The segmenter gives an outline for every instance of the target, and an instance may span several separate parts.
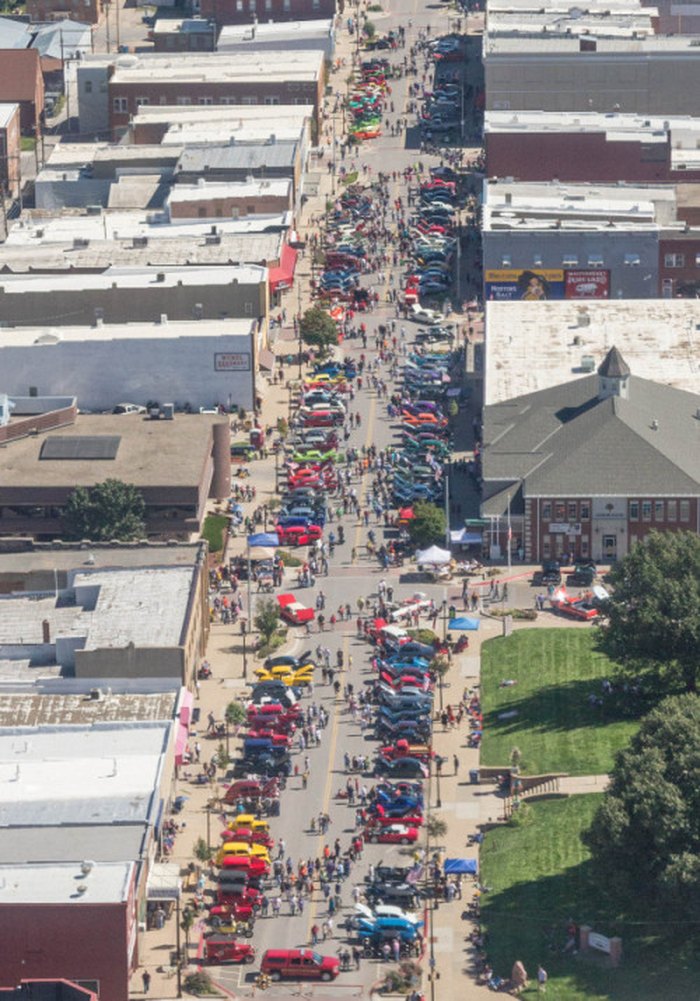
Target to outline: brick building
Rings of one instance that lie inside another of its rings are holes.
[[[0,104],[0,184],[7,193],[16,194],[21,181],[20,140],[20,109],[18,103]]]
[[[201,17],[213,20],[219,26],[233,24],[251,24],[258,18],[262,21],[300,21],[333,18],[336,12],[336,0],[271,0],[200,0],[199,9]]]
[[[700,139],[700,117],[584,112],[576,113],[549,111],[496,111],[485,112],[486,176],[528,181],[547,181],[605,183],[664,183],[697,182],[700,178],[700,159],[697,152]]]
[[[11,103],[18,103],[20,107],[20,126],[23,134],[34,136],[41,127],[44,105],[44,83],[39,52],[35,49],[7,49],[0,51],[0,102]]]
[[[150,34],[155,52],[195,52],[212,51],[216,50],[217,27],[214,23],[203,18],[158,18]]]
[[[170,220],[191,219],[243,218],[260,215],[277,215],[291,210],[294,204],[291,179],[265,179],[223,183],[207,182],[202,177],[196,185],[178,184],[173,186],[166,200],[166,208]]]
[[[513,549],[532,562],[567,556],[589,558],[607,563],[621,558],[651,530],[700,530],[700,449],[691,445],[697,441],[700,396],[634,376],[617,349],[612,347],[594,375],[484,407],[482,466],[483,485],[481,514],[492,523],[488,538],[491,554],[500,555],[507,545],[507,526],[510,519]]]
[[[63,18],[94,24],[99,22],[103,8],[102,0],[27,0],[27,12],[32,22],[52,21]]]

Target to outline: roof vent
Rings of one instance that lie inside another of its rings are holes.
[[[651,430],[656,431],[659,429],[659,423],[658,419],[654,418],[651,423],[650,428],[651,426]]]
[[[92,860],[83,860],[81,863],[80,868],[83,875],[88,876],[95,866],[95,862]]]
[[[76,888],[76,892],[80,895],[84,895],[87,892],[88,888],[87,884],[81,883],[83,884],[78,884]]]

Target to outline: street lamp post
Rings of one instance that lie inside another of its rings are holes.
[[[182,982],[181,959],[181,948],[180,925],[181,918],[180,899],[179,890],[176,900],[176,965],[177,987],[177,998],[182,998]]]
[[[242,619],[240,623],[240,628],[243,646],[243,679],[247,680],[247,649],[246,645],[247,625],[246,619]]]

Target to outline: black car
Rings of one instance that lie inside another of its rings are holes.
[[[378,865],[374,871],[374,883],[379,883],[404,884],[407,876],[413,867],[409,866],[388,866]],[[366,881],[370,881],[367,876]]]
[[[596,571],[594,566],[588,565],[577,564],[572,572],[568,575],[567,582],[570,586],[579,587],[590,587],[593,583],[596,577]]]
[[[423,893],[416,885],[405,883],[376,882],[367,885],[365,889],[366,898],[370,904],[387,904],[400,906],[409,909],[415,909]]]
[[[258,775],[267,777],[278,776],[288,777],[293,769],[289,757],[277,758],[268,752],[260,755],[248,755],[234,763],[233,772],[235,777],[242,777],[248,775]]]
[[[285,708],[289,708],[297,702],[300,694],[297,689],[292,688],[277,680],[269,681],[256,682],[252,690],[250,698],[252,703],[259,705],[263,699],[271,699],[282,704]]]
[[[389,778],[400,778],[421,779],[426,777],[426,770],[422,764],[418,759],[408,757],[404,757],[394,761],[387,761],[380,758],[375,762],[374,771],[374,775],[383,775]]]
[[[549,585],[551,584],[557,586],[561,583],[562,577],[560,567],[558,561],[544,561],[542,565],[542,569],[534,574],[533,579],[535,586]]]

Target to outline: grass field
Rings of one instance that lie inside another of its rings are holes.
[[[225,534],[228,524],[228,518],[222,515],[214,514],[210,514],[206,516],[202,529],[202,537],[207,540],[211,554],[221,553],[223,547]]]
[[[609,697],[601,708],[592,708],[586,700],[590,694],[601,695],[601,682],[615,673],[610,661],[595,649],[595,630],[560,629],[521,629],[509,637],[490,640],[482,647],[481,685],[484,726],[481,759],[483,765],[507,765],[514,745],[522,751],[521,770],[528,774],[556,771],[577,774],[601,774],[610,771],[615,753],[625,745],[637,728],[636,717],[641,707],[626,706],[618,697]],[[513,679],[518,683],[510,687],[499,687],[503,679]],[[499,719],[499,714],[513,711],[518,714],[506,720]]]
[[[482,896],[482,920],[488,931],[487,953],[496,973],[508,978],[514,960],[521,959],[533,979],[539,962],[550,975],[546,997],[555,1001],[690,1001],[698,996],[699,959],[690,947],[658,938],[659,925],[627,924],[595,885],[593,867],[579,834],[589,825],[601,796],[589,795],[530,804],[532,824],[516,828],[502,827],[489,831],[481,848],[481,876],[490,891]],[[568,919],[607,935],[620,934],[623,940],[623,962],[619,970],[609,970],[595,961],[561,954]],[[525,994],[536,994],[536,983]],[[653,914],[654,921],[662,921],[662,914]]]

